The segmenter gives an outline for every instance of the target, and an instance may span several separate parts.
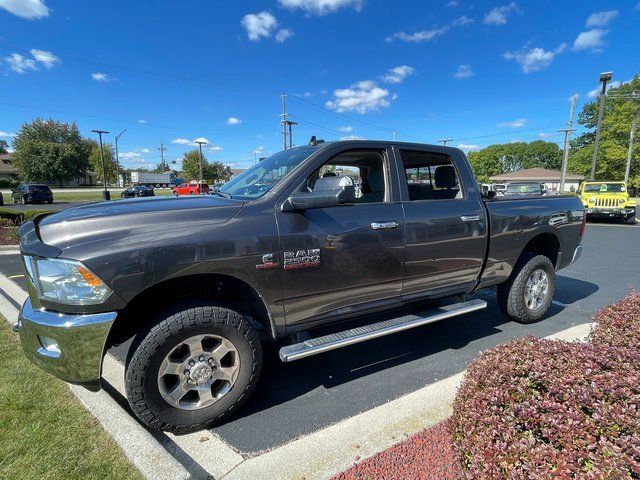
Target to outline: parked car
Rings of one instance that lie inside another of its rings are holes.
[[[126,188],[121,194],[121,198],[126,198],[145,197],[154,196],[154,190],[148,187],[143,185],[135,186]]]
[[[629,224],[634,224],[637,213],[637,202],[631,199],[625,182],[619,181],[603,181],[599,182],[585,181],[580,187],[577,192],[585,208],[587,218],[605,218],[619,220]]]
[[[211,190],[208,184],[204,183],[198,183],[195,182],[191,183],[183,183],[173,188],[173,196],[192,195],[198,195],[207,193]]]
[[[506,196],[532,196],[530,195],[538,196],[547,195],[547,190],[546,186],[542,183],[536,182],[513,182],[507,184],[505,189],[501,193]]]
[[[248,398],[258,382],[263,360],[261,342],[280,341],[279,358],[288,362],[485,308],[486,300],[460,298],[477,290],[497,287],[497,302],[508,319],[527,324],[543,318],[553,299],[557,271],[575,262],[581,256],[585,216],[581,201],[575,196],[493,198],[481,195],[468,160],[461,150],[450,147],[381,141],[317,142],[278,152],[229,181],[215,195],[182,199],[141,199],[126,208],[116,202],[81,206],[26,223],[20,228],[21,248],[30,295],[22,307],[17,328],[26,356],[43,369],[67,381],[99,390],[103,355],[112,346],[132,340],[125,371],[125,389],[131,409],[145,425],[178,433],[206,427],[227,418]]]
[[[46,203],[50,204],[53,203],[53,194],[49,186],[42,184],[19,184],[16,190],[12,190],[12,197],[13,203],[31,204],[36,203]]]

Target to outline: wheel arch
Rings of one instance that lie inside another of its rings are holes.
[[[550,259],[557,271],[562,253],[560,239],[555,232],[545,232],[539,233],[531,238],[524,247],[520,255],[516,264],[518,264],[529,255],[543,255]]]
[[[214,273],[202,273],[171,278],[151,285],[137,294],[119,314],[110,331],[106,342],[105,351],[112,346],[122,343],[144,329],[161,321],[158,315],[165,315],[177,312],[196,302],[218,301],[221,306],[230,307],[242,314],[257,331],[266,333],[271,339],[276,337],[275,325],[267,304],[261,295],[249,283],[233,275]]]

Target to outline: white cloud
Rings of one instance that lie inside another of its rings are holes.
[[[586,21],[586,27],[601,27],[606,26],[614,19],[619,15],[619,10],[609,10],[611,11],[596,12],[589,16]]]
[[[306,14],[323,16],[337,11],[342,8],[352,8],[357,11],[361,10],[363,4],[363,0],[279,0],[279,4],[285,8],[294,9],[302,9]]]
[[[184,145],[188,145],[192,143],[192,141],[184,138],[175,138],[177,139],[173,139],[172,142],[173,144]]]
[[[30,52],[36,61],[43,65],[46,69],[50,69],[56,64],[61,63],[61,60],[57,56],[53,55],[50,51],[46,51],[35,49],[31,49]]]
[[[276,33],[275,38],[276,42],[281,43],[283,42],[294,35],[294,34],[293,30],[289,29],[281,29]]]
[[[252,154],[259,155],[263,154],[264,152],[264,146],[260,146],[253,150]]]
[[[147,148],[142,148],[144,149],[140,149],[139,152],[144,153],[150,153],[150,150]]]
[[[466,64],[461,64],[463,65],[459,65],[458,70],[453,75],[454,78],[460,79],[464,79],[469,78],[475,75],[470,65]]]
[[[466,152],[472,151],[476,151],[481,150],[481,147],[477,145],[471,144],[462,144],[462,143],[457,145],[457,149],[458,148]]]
[[[523,118],[521,118],[516,120],[512,121],[498,123],[498,127],[502,127],[519,128],[525,126],[527,120]]]
[[[446,33],[454,27],[467,25],[474,22],[473,20],[466,16],[462,16],[449,23],[439,27],[437,26],[430,29],[420,31],[409,34],[403,31],[399,31],[385,38],[385,41],[392,42],[397,39],[406,42],[419,43],[432,40]]]
[[[8,65],[10,69],[17,73],[22,74],[29,70],[35,71],[39,69],[34,59],[29,58],[17,53],[13,53],[3,59],[4,62]]]
[[[15,133],[7,132],[0,130],[0,138],[11,138],[16,136],[16,134]]]
[[[587,50],[591,50],[596,51],[600,50],[603,45],[604,41],[604,37],[608,32],[608,30],[600,29],[594,29],[582,32],[576,37],[574,42],[573,49],[577,51]]]
[[[248,14],[243,17],[241,23],[247,32],[248,38],[253,41],[258,41],[262,38],[271,38],[273,31],[277,28],[278,23],[275,17],[270,13],[266,11],[255,14]]]
[[[138,122],[138,123],[142,124],[146,124],[147,122],[147,121],[143,119],[139,119]]]
[[[142,154],[142,153],[135,151],[131,151],[127,152],[119,152],[119,159],[135,163],[144,163],[144,158]]]
[[[386,83],[394,84],[398,84],[403,82],[405,78],[406,78],[414,73],[414,68],[406,65],[402,65],[388,70],[386,74],[379,78]]]
[[[223,147],[216,145],[212,145],[208,150],[215,153],[224,150]]]
[[[22,74],[29,70],[35,71],[40,70],[40,66],[43,66],[46,70],[53,68],[54,65],[61,63],[61,60],[50,52],[36,49],[31,49],[30,51],[32,58],[27,57],[17,53],[13,53],[3,59],[10,69],[20,74]]]
[[[587,95],[589,98],[593,98],[598,97],[601,93],[601,91],[602,87],[600,86],[589,91]],[[622,83],[626,83],[628,82],[613,81],[608,83],[607,84],[606,88],[607,92],[608,92],[610,88],[614,88],[619,87]]]
[[[542,132],[538,134],[538,137],[542,139],[552,137],[558,134],[550,133],[546,133]]]
[[[48,17],[50,12],[43,0],[0,0],[0,9],[3,9],[19,17],[32,20]]]
[[[451,0],[445,5],[450,8],[454,8],[459,6],[459,2],[455,0]]]
[[[340,137],[340,140],[363,140],[363,138],[355,135],[350,135],[346,136]]]
[[[102,73],[96,72],[98,73],[94,73],[90,76],[96,81],[101,82],[109,82],[114,80],[112,76],[111,78],[108,74],[104,73]]]
[[[338,128],[339,131],[345,133],[350,133],[353,131],[353,127],[351,126],[344,126]]]
[[[243,122],[239,119],[235,117],[229,117],[226,122],[228,126],[229,125],[237,125],[242,123]]]
[[[203,137],[199,137],[195,139],[194,139],[192,143],[195,144],[199,142],[208,144],[211,143],[207,138]]]
[[[334,99],[325,103],[326,108],[339,112],[352,111],[362,114],[382,108],[390,106],[390,102],[389,91],[380,87],[373,80],[365,80],[356,83],[345,89],[338,89],[333,92]]]
[[[555,57],[566,49],[566,43],[562,43],[553,51],[548,51],[538,47],[530,49],[525,49],[515,52],[506,51],[503,55],[504,60],[514,60],[520,64],[521,68],[524,73],[529,73],[545,69],[551,64]]]
[[[503,6],[496,7],[489,11],[484,17],[483,22],[488,25],[504,25],[508,23],[508,18],[511,13],[520,13],[520,10],[515,2],[511,2],[510,4]]]

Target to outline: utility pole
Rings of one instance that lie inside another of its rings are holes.
[[[110,195],[107,189],[107,181],[105,164],[103,152],[103,148],[102,135],[110,133],[108,131],[96,130],[90,130],[93,132],[98,134],[99,136],[100,155],[103,173],[103,188],[104,186],[103,195],[103,200],[110,200]]]
[[[207,143],[207,142],[195,140],[194,143],[197,143],[199,146],[199,181],[198,190],[200,194],[204,193],[201,191],[202,187],[201,186],[203,182],[203,172],[202,170],[203,162],[202,145]]]
[[[559,193],[563,193],[566,180],[566,173],[568,161],[570,145],[570,139],[571,133],[576,130],[572,128],[573,124],[574,114],[575,108],[577,101],[578,97],[577,93],[572,97],[571,102],[569,120],[567,124],[567,128],[559,130],[559,132],[564,132],[565,135],[562,166]]]
[[[440,139],[436,141],[441,142],[443,143],[443,146],[446,146],[448,142],[452,141],[454,139],[448,138],[444,139]]]
[[[632,156],[633,152],[634,134],[636,128],[639,115],[640,111],[636,110],[631,126],[629,144],[627,156],[627,160],[625,174],[625,182],[628,183],[629,179],[631,163]]]
[[[601,94],[599,100],[599,108],[597,120],[596,133],[594,147],[594,151],[592,160],[590,180],[593,181],[595,178],[596,165],[599,147],[601,126],[604,108],[606,93],[606,88],[607,82],[611,81],[613,72],[604,72],[600,74],[600,81],[602,85]]]
[[[282,112],[281,116],[282,118],[281,122],[282,130],[283,146],[283,150],[287,150],[287,118],[286,103],[286,99],[287,95],[282,93],[281,97],[282,101]]]
[[[127,128],[121,132],[115,137],[115,144],[116,164],[116,168],[117,186],[120,187],[122,186],[120,182],[119,168],[119,157],[118,146],[118,142],[121,136],[126,132],[127,132]]]
[[[165,165],[164,152],[168,149],[163,146],[163,143],[161,143],[161,146],[157,148],[160,151],[161,155],[161,161],[162,169],[161,173],[164,173],[165,171]]]

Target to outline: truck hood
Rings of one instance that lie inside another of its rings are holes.
[[[165,231],[185,232],[204,224],[222,223],[232,218],[242,207],[244,202],[215,196],[199,196],[195,197],[159,197],[122,200],[89,204],[73,208],[45,217],[36,223],[37,234],[44,243],[63,249],[81,243],[141,232]]]

